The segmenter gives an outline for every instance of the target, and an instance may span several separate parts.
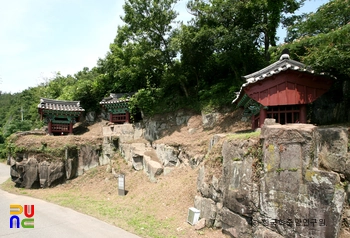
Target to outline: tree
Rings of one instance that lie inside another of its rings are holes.
[[[193,0],[189,2],[188,7],[196,18],[196,22],[199,27],[206,25],[210,27],[221,28],[229,31],[222,31],[220,39],[226,35],[237,33],[237,36],[243,36],[242,41],[248,40],[253,42],[259,47],[263,48],[266,60],[269,60],[268,52],[270,45],[276,46],[276,32],[278,27],[281,22],[287,24],[287,19],[293,16],[286,17],[287,14],[292,14],[301,7],[305,0],[266,0],[244,1],[218,0],[201,1],[199,0]],[[227,42],[222,42],[226,45],[227,45]]]
[[[319,8],[316,13],[308,15],[302,22],[298,22],[295,26],[290,26],[289,33],[290,39],[295,39],[288,43],[272,49],[271,52],[275,61],[280,56],[281,52],[284,48],[288,48],[292,58],[301,61],[315,70],[320,73],[327,73],[334,76],[334,82],[330,91],[320,98],[320,100],[315,101],[314,106],[320,114],[314,116],[316,122],[325,115],[332,115],[335,119],[330,118],[326,123],[343,122],[349,120],[350,116],[347,109],[350,104],[350,71],[349,67],[350,63],[350,49],[348,41],[350,34],[350,24],[345,23],[348,19],[349,5],[344,5],[344,1],[337,0],[333,0]],[[332,12],[338,15],[331,15]],[[297,39],[293,38],[301,37]]]
[[[142,43],[148,42],[153,47],[161,52],[162,52],[162,59],[168,64],[172,64],[172,59],[176,56],[169,47],[169,42],[172,31],[172,24],[177,16],[177,13],[173,10],[174,4],[179,0],[151,0],[147,1],[139,0],[127,0],[124,6],[125,16],[121,18],[126,24],[126,28],[122,28],[127,31],[129,43],[131,41]]]
[[[146,87],[148,83],[154,87],[166,87],[168,83],[169,77],[165,77],[166,72],[174,67],[176,56],[176,52],[171,46],[171,42],[173,31],[173,24],[177,15],[173,9],[175,3],[179,0],[153,0],[149,1],[133,0],[127,0],[124,6],[125,16],[121,18],[126,24],[122,27],[118,27],[118,32],[113,44],[110,47],[110,53],[107,55],[106,60],[103,64],[107,70],[109,75],[115,79],[115,87],[124,90],[137,90]],[[177,80],[182,87],[184,93],[188,96],[187,88],[180,78]]]
[[[316,13],[311,13],[302,17],[303,18],[298,18],[295,23],[287,28],[287,36],[286,41],[291,42],[296,39],[306,36],[315,36],[322,33],[326,34],[350,23],[350,0],[332,0],[327,3],[323,5],[318,9]]]

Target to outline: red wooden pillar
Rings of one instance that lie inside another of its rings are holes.
[[[259,125],[260,129],[262,127],[267,116],[267,110],[262,107],[260,110],[259,121]]]
[[[300,117],[299,119],[300,123],[307,123],[307,113],[306,106],[307,105],[303,104],[301,105],[300,106]]]
[[[111,113],[109,113],[109,121],[112,122],[113,122],[113,114]]]
[[[53,121],[49,120],[48,127],[48,134],[51,135],[52,133],[52,122]]]
[[[130,114],[127,110],[126,113],[126,123],[130,123]]]
[[[251,120],[252,126],[252,130],[253,130],[257,129],[255,127],[255,115],[252,116],[252,122]]]
[[[73,123],[74,122],[70,121],[69,128],[69,134],[73,134]]]

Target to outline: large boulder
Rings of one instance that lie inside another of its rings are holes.
[[[195,209],[196,207],[199,211],[200,209],[200,216],[201,218],[205,218],[206,224],[206,226],[213,226],[217,216],[217,208],[216,204],[213,200],[208,198],[204,198],[200,196],[196,196],[194,201]]]
[[[349,158],[350,158],[348,151],[348,132],[346,128],[339,127],[335,128],[328,128],[322,127],[317,129],[317,153],[319,160],[320,166],[326,169],[345,174],[346,178],[350,181],[350,162]]]
[[[155,144],[157,156],[165,167],[173,167],[179,165],[180,162],[178,158],[180,152],[178,149],[168,145],[162,144]]]
[[[78,169],[77,174],[80,175],[81,175],[86,171],[99,165],[99,150],[98,150],[92,146],[88,145],[81,145],[79,150],[78,159]]]
[[[161,164],[157,161],[153,160],[150,156],[144,155],[143,159],[144,165],[144,169],[147,175],[149,176],[150,180],[150,181],[155,182],[157,181],[156,177],[157,177],[163,173],[163,168]]]
[[[262,132],[262,138],[263,152],[262,161],[264,165],[264,173],[260,181],[260,189],[259,193],[260,203],[259,205],[260,213],[263,214],[270,225],[270,229],[277,232],[285,237],[290,237],[296,234],[301,237],[337,237],[341,226],[341,219],[345,198],[345,193],[343,188],[340,183],[340,178],[339,174],[329,171],[320,170],[317,151],[317,143],[325,146],[318,135],[317,127],[306,124],[293,124],[289,125],[268,125],[263,127]],[[337,147],[329,150],[331,160],[337,155],[341,157],[347,156],[342,143],[338,143],[334,136],[332,144]],[[328,132],[332,135],[335,131],[331,130]],[[303,225],[298,225],[300,220]],[[323,130],[321,134],[327,134]],[[318,228],[310,229],[310,226]]]

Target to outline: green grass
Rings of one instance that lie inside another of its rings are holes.
[[[236,157],[231,160],[235,161],[243,161],[241,160],[243,159]]]
[[[277,171],[275,172],[279,173],[285,171],[286,169],[279,168],[275,170]]]
[[[260,131],[252,131],[254,132],[240,133],[236,133],[228,135],[227,138],[229,140],[237,139],[241,139],[258,138],[260,135]]]
[[[157,219],[152,215],[147,215],[140,212],[137,212],[135,217],[134,215],[131,219],[128,219],[128,224],[136,229],[137,233],[141,235],[142,236],[148,236],[156,238],[171,237],[176,237],[172,235],[168,236],[165,236],[164,232],[164,228],[166,230],[170,228],[171,227],[168,220],[164,220],[160,221]]]
[[[163,219],[163,220],[158,219],[146,209],[137,207],[132,207],[118,204],[118,203],[106,201],[105,199],[97,198],[83,193],[82,191],[73,189],[67,189],[66,191],[57,193],[48,193],[45,195],[39,195],[40,198],[45,200],[62,206],[71,208],[77,211],[90,215],[107,222],[135,233],[142,237],[163,238],[163,237],[170,238],[176,237],[176,233],[172,232],[173,220],[172,218]],[[3,183],[0,187],[5,190],[13,193],[22,194],[36,197],[36,190],[31,190],[20,188],[15,188],[13,183],[10,179]],[[149,204],[149,201],[140,200],[140,204]],[[96,171],[90,171],[95,175]]]

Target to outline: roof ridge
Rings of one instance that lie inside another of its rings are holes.
[[[62,100],[53,99],[45,98],[40,98],[40,102],[43,103],[50,103],[48,102],[55,103],[63,103],[80,104],[80,101],[76,101]]]
[[[252,73],[248,75],[243,76],[246,80],[251,78],[257,75],[259,75],[270,72],[274,69],[276,70],[284,66],[288,65],[288,63],[292,65],[293,66],[301,68],[306,68],[306,65],[300,62],[293,60],[289,58],[282,58],[281,56],[280,60],[277,61],[269,65],[264,68]]]

